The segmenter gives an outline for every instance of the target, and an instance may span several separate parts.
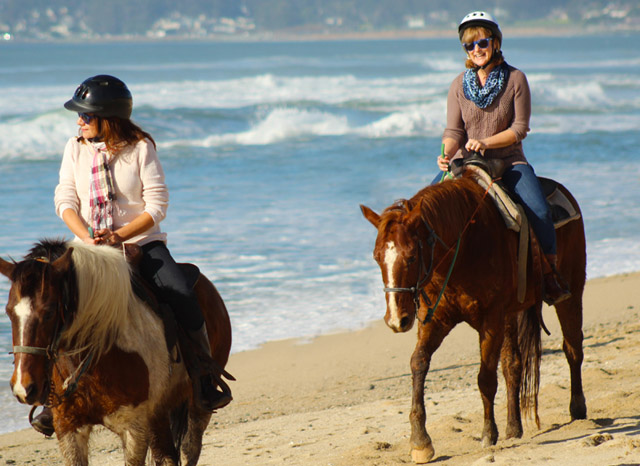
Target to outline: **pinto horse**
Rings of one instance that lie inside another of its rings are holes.
[[[22,262],[0,261],[0,272],[11,280],[11,286],[6,311],[11,321],[15,369],[10,382],[14,394],[21,403],[50,406],[52,410],[55,430],[65,466],[88,466],[88,441],[93,426],[101,424],[119,435],[122,441],[126,466],[143,466],[149,449],[155,466],[196,465],[201,451],[203,433],[209,422],[212,413],[200,411],[193,403],[191,384],[183,362],[173,344],[168,343],[162,318],[134,293],[131,280],[132,271],[121,250],[105,246],[89,246],[82,243],[45,240],[35,246]],[[231,344],[231,328],[228,313],[215,286],[201,273],[195,285],[196,293],[206,320],[212,355],[219,366],[224,367],[227,362]]]
[[[541,350],[541,277],[534,275],[532,260],[528,261],[526,294],[522,303],[517,298],[517,266],[518,234],[506,227],[495,204],[469,173],[461,178],[426,187],[409,200],[399,201],[379,215],[366,206],[360,206],[363,214],[378,230],[373,256],[381,269],[387,306],[385,322],[394,332],[407,332],[418,319],[418,340],[411,358],[413,390],[410,420],[412,432],[410,441],[412,458],[417,463],[427,463],[434,457],[434,448],[425,426],[424,386],[432,355],[457,323],[466,322],[479,333],[481,363],[477,380],[484,407],[483,447],[497,443],[498,431],[494,416],[494,400],[497,389],[497,368],[500,360],[507,385],[507,437],[522,437],[521,411],[534,412],[537,421],[537,399]],[[563,348],[570,367],[571,383],[570,415],[574,419],[586,419],[586,404],[582,388],[581,365],[583,360],[582,297],[586,274],[585,234],[582,219],[578,218],[557,229],[558,267],[571,292],[571,297],[555,306],[564,337]],[[578,210],[577,202],[563,186],[558,186]]]

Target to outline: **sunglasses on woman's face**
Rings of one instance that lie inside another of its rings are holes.
[[[488,38],[485,38],[477,40],[471,43],[466,43],[466,42],[462,44],[463,48],[467,51],[470,52],[474,50],[476,45],[477,44],[480,49],[485,49],[489,47],[490,42],[492,39],[492,37]]]
[[[90,123],[95,117],[94,115],[90,115],[86,113],[78,113],[79,118],[81,118],[85,124],[90,124]]]

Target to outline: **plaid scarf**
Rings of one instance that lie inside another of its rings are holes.
[[[94,154],[93,159],[90,177],[90,200],[91,226],[95,232],[100,229],[108,229],[113,230],[113,202],[115,199],[115,192],[109,165],[109,161],[110,155],[103,142],[96,144],[89,144]]]

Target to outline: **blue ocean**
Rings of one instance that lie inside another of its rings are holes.
[[[76,116],[61,107],[82,80],[96,74],[112,74],[126,81],[134,95],[134,120],[155,136],[171,195],[169,213],[162,226],[169,236],[169,248],[178,260],[195,262],[218,287],[231,314],[235,353],[254,348],[268,341],[296,337],[307,339],[323,333],[360,328],[383,316],[384,302],[379,271],[371,256],[376,232],[359,212],[361,202],[379,211],[397,199],[409,197],[433,179],[445,120],[446,95],[451,81],[463,68],[464,55],[456,39],[244,43],[166,42],[44,44],[0,43],[0,257],[19,260],[39,238],[71,236],[55,213],[52,200],[64,143],[77,132]],[[530,37],[506,38],[503,48],[507,61],[527,73],[533,96],[532,130],[524,142],[525,153],[539,175],[555,178],[569,188],[581,204],[587,230],[589,278],[640,271],[640,61],[637,35],[550,38]],[[0,433],[27,427],[27,407],[17,404],[10,392],[8,382],[12,372],[11,329],[4,312],[0,317]],[[0,276],[0,307],[5,308],[10,282]]]

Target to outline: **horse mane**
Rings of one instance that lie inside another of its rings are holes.
[[[483,201],[485,190],[474,180],[474,175],[468,173],[458,179],[427,186],[419,191],[410,199],[402,199],[397,201],[382,212],[379,228],[385,230],[394,222],[401,222],[407,224],[425,220],[443,239],[451,238],[463,231],[475,212],[475,220],[485,221],[490,210],[478,207]]]
[[[137,302],[131,283],[131,271],[122,251],[108,246],[95,246],[77,242],[68,242],[67,247],[73,248],[72,258],[76,273],[78,297],[76,313],[69,326],[62,334],[62,341],[80,351],[87,350],[93,353],[94,360],[98,360],[101,355],[109,351],[121,333],[131,321],[130,317]]]

